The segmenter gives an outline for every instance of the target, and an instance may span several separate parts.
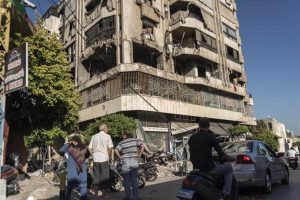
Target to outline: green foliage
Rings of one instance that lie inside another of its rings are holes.
[[[293,142],[292,146],[295,147],[300,146],[300,141],[296,141],[298,142]]]
[[[294,147],[298,147],[298,149],[300,145],[300,141],[295,141],[297,142],[293,142],[292,145]]]
[[[23,38],[19,35],[15,35],[17,39],[14,42],[14,46],[20,46],[23,42],[28,42],[29,52],[29,86],[27,90],[15,92],[9,95],[7,100],[8,102],[7,114],[9,119],[12,131],[16,131],[28,135],[26,138],[26,144],[35,146],[44,142],[51,144],[54,137],[63,136],[76,130],[79,117],[78,112],[80,108],[80,97],[74,86],[67,57],[62,45],[58,40],[56,35],[49,35],[48,31],[38,26],[36,33],[32,36]]]
[[[66,135],[67,134],[58,127],[54,127],[50,130],[40,129],[33,130],[31,134],[25,137],[25,145],[28,147],[32,147],[39,146],[42,144],[51,145],[54,138],[59,137],[65,137]]]
[[[252,135],[251,139],[255,140],[259,140],[264,142],[270,146],[275,152],[278,151],[279,144],[278,139],[276,136],[266,129],[261,129],[260,127],[260,133],[254,134]]]
[[[249,132],[249,128],[247,126],[243,125],[236,125],[238,126],[234,126],[230,128],[229,127],[229,132],[234,136],[238,136],[245,133]]]
[[[122,114],[111,114],[103,117],[99,119],[92,123],[90,123],[84,132],[84,135],[86,135],[86,137],[90,139],[92,135],[96,134],[99,130],[99,125],[104,124],[102,123],[107,124],[109,131],[109,133],[113,139],[118,140],[122,138],[122,134],[125,130],[131,133],[135,132],[137,125],[134,119],[126,116]]]

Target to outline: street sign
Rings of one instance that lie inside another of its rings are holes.
[[[25,43],[24,44],[12,50],[5,54],[5,78],[4,83],[5,85],[4,89],[4,93],[7,94],[11,92],[16,91],[23,88],[28,87],[28,45],[29,44]]]

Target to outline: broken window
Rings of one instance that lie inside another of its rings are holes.
[[[68,62],[70,63],[74,62],[75,58],[75,42],[73,43],[66,48],[66,52],[68,57]]]
[[[188,9],[189,11],[188,16],[199,20],[203,22],[204,21],[203,18],[200,8],[195,5],[191,4],[189,6],[188,4]]]
[[[115,16],[111,16],[102,19],[87,31],[86,32],[86,39],[88,45],[92,40],[93,40],[98,37],[112,38],[112,36],[115,32],[115,28],[114,30],[115,24]]]
[[[75,25],[75,21],[71,21],[69,25],[69,36],[74,36],[75,34],[75,27],[76,29]]]
[[[214,49],[214,50],[217,49],[216,39],[215,39],[204,33],[197,30],[195,32],[196,44],[197,48],[201,48],[199,47],[204,46]]]
[[[238,78],[241,77],[241,73],[233,70],[229,75],[230,82],[236,84],[238,83]]]
[[[146,40],[155,41],[154,33],[154,29],[155,25],[152,21],[146,18],[144,18],[142,22],[142,34],[143,40],[148,39]]]
[[[198,66],[198,77],[202,77],[205,78],[206,76],[206,68],[201,66]]]
[[[269,122],[268,125],[268,127],[271,131],[272,129],[272,123]]]
[[[158,62],[160,54],[160,53],[156,51],[156,50],[136,43],[133,43],[133,57],[134,63],[141,63],[157,68],[158,64],[159,64]]]
[[[91,0],[86,6],[86,10],[88,13],[93,11],[96,7],[100,6],[103,7],[107,5],[107,0]],[[102,3],[101,5],[99,4]]]
[[[149,33],[153,34],[154,32],[153,33],[154,27],[155,25],[151,22],[150,21],[145,19],[145,21],[144,19],[142,23],[143,33]]]
[[[232,60],[239,61],[239,52],[236,50],[228,46],[226,46],[227,52],[227,58],[234,59]]]
[[[71,77],[74,82],[75,80],[75,67],[72,67],[71,70]]]
[[[235,41],[237,40],[236,30],[235,30],[224,23],[222,23],[223,32],[226,36],[227,37]]]

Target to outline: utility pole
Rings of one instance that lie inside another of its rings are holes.
[[[4,143],[3,137],[3,133],[5,118],[5,104],[6,98],[4,94],[4,64],[4,56],[7,51],[8,53],[9,47],[10,30],[11,18],[10,12],[11,8],[11,4],[10,1],[6,0],[0,0],[0,23],[1,21],[0,28],[0,69],[1,69],[0,73],[1,81],[0,79],[1,84],[0,89],[0,100],[1,98],[0,107],[0,115],[1,113],[0,120],[0,166],[2,166],[4,161],[3,156],[4,158],[3,152],[4,148],[3,141]],[[1,173],[1,167],[0,169],[0,175]]]
[[[0,0],[0,54],[0,78],[1,76],[0,84],[1,82],[0,89],[0,200],[5,199],[6,199],[6,180],[2,179],[1,174],[1,167],[4,163],[4,139],[3,137],[4,133],[5,113],[5,109],[6,97],[4,93],[4,68],[5,70],[4,63],[4,57],[6,52],[8,52],[9,48],[10,29],[11,19],[10,10],[11,12],[11,5],[10,1],[6,0]]]

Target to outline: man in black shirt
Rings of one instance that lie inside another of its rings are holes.
[[[233,174],[233,171],[231,166],[223,164],[219,165],[215,165],[215,164],[212,158],[212,146],[217,152],[219,157],[223,159],[225,158],[231,161],[229,157],[222,151],[222,149],[213,132],[212,133],[209,129],[210,124],[208,118],[201,118],[199,122],[199,126],[200,130],[199,132],[194,134],[190,137],[188,142],[190,154],[190,160],[193,164],[193,168],[208,172],[212,174],[220,175],[224,174],[225,182],[223,190],[223,195],[225,198],[230,194],[231,190]]]

